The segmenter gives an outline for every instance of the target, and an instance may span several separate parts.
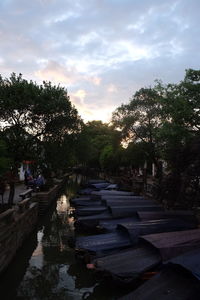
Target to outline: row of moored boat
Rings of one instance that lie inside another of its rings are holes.
[[[200,231],[196,217],[192,211],[177,210],[175,211],[167,211],[160,205],[153,200],[140,196],[135,195],[131,192],[117,190],[117,185],[104,181],[98,180],[88,181],[87,186],[81,191],[77,198],[71,199],[71,205],[75,207],[74,213],[75,217],[75,227],[77,232],[81,231],[88,234],[87,236],[77,236],[75,243],[76,256],[84,261],[92,272],[98,272],[103,276],[105,275],[118,285],[133,287],[133,292],[119,299],[127,300],[130,299],[139,299],[143,300],[152,299],[196,299],[200,289]],[[135,290],[136,282],[139,287]]]

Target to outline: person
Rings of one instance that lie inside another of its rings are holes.
[[[29,175],[28,170],[25,170],[24,175],[24,182],[27,187],[28,184],[28,177]]]
[[[9,185],[10,189],[8,200],[8,204],[12,205],[14,200],[15,190],[15,184],[16,178],[15,173],[13,168],[11,167],[9,171],[6,172],[5,176],[6,180]]]
[[[1,179],[0,177],[0,194],[2,198],[2,204],[4,204],[3,197],[5,190],[6,187],[5,182],[2,177]]]
[[[45,184],[45,182],[44,177],[40,174],[39,174],[35,182],[36,186],[36,187],[40,187]]]

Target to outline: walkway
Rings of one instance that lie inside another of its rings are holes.
[[[15,185],[15,191],[13,203],[16,203],[20,201],[22,199],[19,196],[19,194],[26,191],[26,185],[25,187],[24,183],[18,183],[16,184]],[[7,185],[6,190],[3,197],[4,201],[4,203],[8,203],[8,199],[10,190],[9,189],[9,185],[8,187]],[[0,199],[1,201],[1,196]]]

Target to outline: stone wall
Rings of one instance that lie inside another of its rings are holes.
[[[39,215],[40,215],[44,214],[47,209],[48,209],[52,202],[56,198],[60,191],[62,187],[66,182],[68,177],[68,175],[65,175],[62,180],[57,180],[56,184],[48,191],[46,192],[39,192],[35,195],[34,200],[35,201],[38,203],[39,207]]]
[[[24,241],[29,234],[35,227],[37,223],[38,219],[38,203],[32,203],[31,199],[25,199],[17,204],[14,208],[8,210],[0,214],[0,273],[6,268],[11,261],[14,256],[15,256],[16,252],[21,246]]]
[[[51,205],[52,201],[56,199],[56,197],[69,176],[65,175],[62,180],[57,180],[56,184],[47,192],[40,192],[30,199],[26,199],[17,203],[14,208],[6,210],[6,211],[0,214],[0,273],[4,271],[15,255],[17,251],[22,245],[25,239],[36,226],[38,221],[38,217],[39,213],[43,214],[47,208]]]

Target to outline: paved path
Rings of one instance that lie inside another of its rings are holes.
[[[16,184],[15,185],[15,191],[13,203],[16,203],[20,201],[22,199],[19,196],[19,194],[26,191],[27,190],[25,185],[22,183],[18,183]],[[8,187],[7,185],[6,190],[3,197],[4,201],[4,203],[8,203],[8,199],[10,190],[9,189],[9,185]],[[0,199],[1,201],[1,196]]]

